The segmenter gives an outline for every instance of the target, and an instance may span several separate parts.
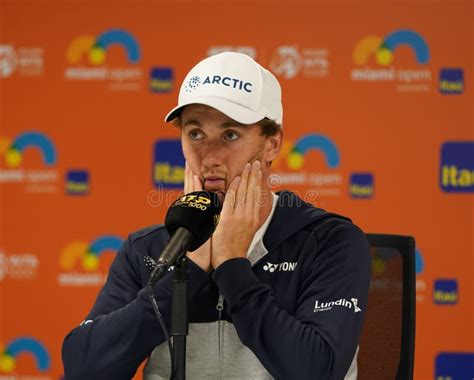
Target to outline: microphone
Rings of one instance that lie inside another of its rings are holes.
[[[160,279],[161,275],[188,251],[194,251],[206,242],[214,232],[219,220],[219,216],[222,208],[221,202],[216,193],[205,191],[196,191],[184,195],[177,199],[169,208],[165,220],[165,225],[171,238],[159,257],[147,283],[152,286]]]

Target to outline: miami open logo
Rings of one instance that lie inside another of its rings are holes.
[[[51,361],[49,353],[43,344],[38,340],[32,337],[20,337],[11,341],[5,346],[0,345],[0,373],[9,374],[8,379],[22,379],[22,376],[15,376],[18,369],[20,369],[17,363],[23,355],[28,355],[33,357],[35,362],[36,370],[41,373],[45,373],[51,368]]]
[[[400,86],[397,88],[401,91],[426,91],[430,88],[425,84],[431,81],[432,77],[432,72],[428,69],[413,68],[413,66],[425,66],[429,63],[430,57],[430,52],[429,47],[422,35],[415,31],[407,29],[401,29],[394,31],[383,37],[373,35],[364,37],[357,42],[353,50],[352,57],[354,64],[362,68],[356,68],[351,71],[351,77],[353,81],[377,82],[399,82]],[[407,48],[411,50],[413,58],[408,62],[397,62],[397,55],[401,55],[398,50]]]
[[[0,136],[0,183],[25,183],[29,186],[25,189],[29,192],[48,192],[55,191],[58,189],[50,184],[59,181],[59,174],[55,167],[57,160],[57,154],[55,146],[51,139],[46,134],[36,131],[29,131],[20,134],[13,138],[9,138]],[[29,159],[25,159],[27,155]]]
[[[341,191],[340,187],[343,182],[342,174],[339,171],[341,159],[339,150],[335,142],[327,136],[320,134],[306,134],[301,137],[295,142],[287,141],[283,143],[282,148],[278,157],[273,163],[275,172],[269,179],[271,186],[290,185],[294,185],[311,186],[317,189],[320,194],[331,195],[340,195]]]
[[[78,64],[83,59],[84,55],[92,65],[102,65],[106,60],[107,49],[115,44],[123,47],[127,58],[130,63],[138,63],[141,57],[140,48],[137,41],[131,33],[121,29],[113,29],[105,32],[96,37],[91,35],[86,35],[80,36],[73,40],[69,46],[66,53],[67,61],[72,64]]]
[[[0,138],[0,153],[3,157],[5,166],[11,168],[16,168],[20,166],[22,162],[25,150],[30,149],[37,149],[41,154],[44,165],[51,166],[56,163],[56,150],[51,140],[45,135],[39,132],[27,132],[18,136],[12,140],[5,138]]]
[[[66,50],[66,61],[69,66],[65,69],[64,76],[65,80],[93,81],[108,80],[116,82],[112,87],[114,89],[137,89],[138,84],[135,82],[143,78],[143,72],[140,68],[134,67],[141,61],[141,51],[140,46],[136,38],[130,32],[123,29],[110,29],[97,36],[91,35],[82,35],[77,37],[72,40]],[[123,52],[122,58],[116,58],[115,62],[111,63],[107,59],[111,49],[119,46]],[[126,67],[118,67],[116,60],[118,59],[121,64],[126,64]],[[119,86],[119,83],[126,84],[126,86]]]
[[[101,258],[107,253],[116,254],[124,242],[121,238],[113,235],[104,235],[96,239],[90,243],[82,241],[74,241],[66,245],[62,251],[59,258],[59,264],[61,271],[58,276],[58,284],[65,286],[97,286],[102,285],[105,279],[106,268],[100,271]]]
[[[369,59],[373,54],[375,61],[381,66],[387,66],[393,63],[395,50],[399,47],[405,45],[409,46],[413,51],[416,61],[420,64],[424,64],[428,63],[430,55],[428,46],[422,36],[416,32],[411,30],[397,30],[383,38],[378,36],[369,36],[362,39],[358,42],[354,49],[353,56],[354,63],[358,65],[363,65],[368,63]]]

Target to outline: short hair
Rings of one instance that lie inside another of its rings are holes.
[[[267,137],[275,136],[282,128],[281,124],[276,123],[275,121],[267,118],[265,118],[260,121],[256,123],[261,127],[261,134]]]

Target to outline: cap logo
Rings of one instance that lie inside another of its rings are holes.
[[[248,92],[246,93],[251,93],[253,84],[250,82],[245,82],[239,79],[228,77],[222,77],[218,75],[212,76],[207,76],[201,84],[201,80],[199,76],[193,76],[190,78],[185,86],[185,92],[192,92],[197,89],[200,85],[215,84],[233,88],[238,90]]]
[[[193,91],[201,85],[201,81],[199,77],[200,76],[192,76],[188,81],[188,82],[185,87],[185,91],[187,92],[191,92]]]

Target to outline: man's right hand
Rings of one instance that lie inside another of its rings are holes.
[[[211,237],[205,243],[193,252],[187,252],[188,259],[190,259],[202,269],[208,273],[211,269]],[[198,176],[194,174],[186,161],[185,169],[184,188],[184,193],[186,194],[191,192],[203,190],[202,184]]]

